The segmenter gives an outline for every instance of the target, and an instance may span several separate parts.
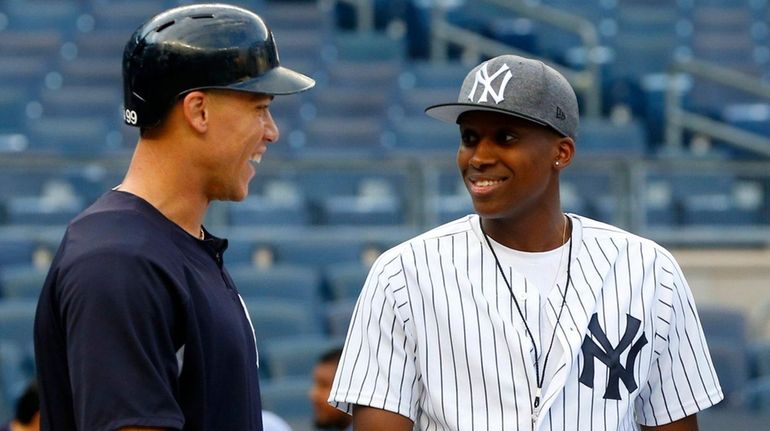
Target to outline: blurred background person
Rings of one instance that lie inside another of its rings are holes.
[[[352,417],[337,409],[327,403],[339,360],[342,353],[342,348],[334,348],[321,355],[312,373],[312,385],[308,393],[313,410],[313,421],[316,428],[330,430],[348,430],[352,421]]]

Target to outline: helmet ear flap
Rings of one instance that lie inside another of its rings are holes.
[[[168,10],[150,19],[136,30],[124,48],[123,61],[124,121],[127,125],[146,128],[158,126],[172,105],[183,95],[191,90],[218,88],[269,94],[291,94],[311,88],[315,82],[308,77],[280,66],[277,48],[270,30],[259,16],[245,9],[222,4],[184,6]]]

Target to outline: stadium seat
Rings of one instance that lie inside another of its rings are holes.
[[[701,306],[698,311],[703,330],[720,383],[725,394],[727,403],[733,403],[737,402],[738,391],[745,386],[749,379],[748,336],[746,318],[743,311],[711,306]]]
[[[32,345],[33,339],[33,331],[35,312],[37,303],[36,299],[7,299],[0,302],[0,342],[8,342],[13,343],[23,351],[28,349]]]
[[[358,263],[348,264],[328,265],[325,272],[325,277],[329,292],[328,300],[335,301],[344,301],[355,300],[362,290],[368,274],[368,270],[367,266]]]
[[[243,298],[248,301],[271,300],[283,300],[297,304],[304,304],[308,312],[314,312],[321,299],[321,282],[320,275],[317,271],[310,268],[299,266],[278,265],[268,268],[258,268],[252,265],[237,265],[229,268],[229,272],[238,290]]]
[[[460,135],[457,127],[428,117],[420,113],[418,117],[408,117],[394,122],[392,127],[393,143],[387,147],[394,156],[407,156],[432,158],[439,156],[445,156],[447,160],[451,160],[456,153],[460,143]]]
[[[109,128],[103,119],[85,116],[71,117],[46,117],[30,121],[26,129],[30,139],[30,151],[36,151],[55,154],[86,155],[92,155],[102,153],[106,149],[107,139]]]
[[[296,377],[310,377],[316,363],[320,356],[330,349],[342,344],[342,340],[335,340],[325,336],[317,336],[313,337],[288,337],[266,343],[260,352],[260,361],[267,366],[269,377],[273,379],[280,379]]]
[[[623,123],[616,123],[609,119],[582,118],[580,122],[580,131],[578,142],[580,153],[584,152],[589,156],[606,156],[629,159],[637,159],[645,155],[647,147],[646,135],[641,123],[633,119]]]
[[[0,239],[0,268],[6,268],[11,266],[24,265],[32,265],[32,258],[36,245],[35,241],[27,237],[20,237],[18,238],[4,238]]]
[[[260,299],[245,301],[255,330],[258,346],[260,343],[292,336],[306,336],[322,334],[322,327],[316,315],[307,312],[307,308],[303,305],[280,300]]]
[[[251,226],[282,225],[301,226],[309,224],[310,220],[310,215],[304,201],[300,199],[292,199],[282,200],[272,199],[261,196],[251,195],[242,201],[235,204],[228,205],[229,217],[230,226]]]
[[[359,225],[403,225],[406,220],[404,208],[398,198],[393,195],[385,195],[381,196],[330,196],[321,202],[322,223],[328,225],[354,226]]]
[[[31,265],[2,269],[0,269],[0,298],[7,299],[27,299],[36,300],[39,296],[41,290],[47,274],[47,268],[39,269]]]
[[[77,18],[82,12],[80,2],[48,0],[25,1],[19,0],[9,0],[3,3],[3,11],[8,15],[8,28],[20,30],[41,30],[56,29],[66,34],[74,32],[77,26]]]
[[[346,337],[354,309],[356,302],[355,300],[345,300],[341,301],[337,301],[325,304],[324,312],[326,321],[326,325],[329,336],[334,337]]]
[[[296,377],[294,378],[276,379],[263,382],[261,386],[262,405],[263,409],[273,412],[285,420],[290,423],[308,423],[312,421],[312,410],[309,399],[307,394],[310,387],[311,381],[309,377]]]

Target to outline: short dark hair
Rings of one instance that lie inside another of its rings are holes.
[[[334,347],[321,355],[318,360],[318,363],[332,363],[332,362],[336,365],[339,361],[341,357],[343,349],[342,347]]]
[[[40,409],[40,403],[37,382],[33,379],[29,384],[23,393],[17,401],[15,419],[23,424],[27,425],[30,424],[34,416]]]

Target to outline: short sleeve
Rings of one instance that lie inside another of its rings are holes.
[[[174,305],[169,291],[171,280],[164,272],[144,258],[115,252],[101,252],[86,256],[69,266],[60,275],[59,287],[62,325],[66,331],[67,358],[72,387],[74,416],[78,429],[100,431],[112,430],[127,426],[161,427],[181,430],[185,419],[176,400],[178,367],[174,345]]]
[[[416,374],[414,342],[407,335],[406,321],[410,318],[405,316],[409,308],[406,303],[398,304],[393,293],[407,288],[403,268],[398,257],[386,254],[380,257],[371,270],[354,309],[342,356],[340,360],[329,400],[330,404],[351,415],[353,405],[364,405],[393,412],[416,421],[419,388]]]
[[[640,424],[650,426],[666,424],[696,413],[716,404],[724,398],[715,372],[700,322],[692,293],[677,263],[670,254],[659,252],[656,270],[658,284],[657,286],[656,323],[659,328],[658,333],[667,334],[664,340],[656,340],[655,346],[657,357],[652,365],[647,385],[642,387],[636,402],[637,414]]]

